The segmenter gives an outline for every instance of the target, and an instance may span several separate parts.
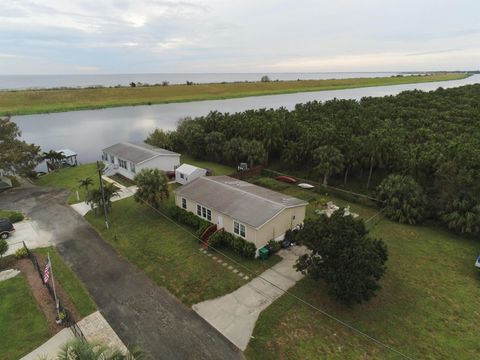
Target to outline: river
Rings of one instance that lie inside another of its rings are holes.
[[[98,160],[101,154],[101,149],[120,141],[142,142],[149,133],[158,127],[167,130],[175,129],[178,121],[186,117],[203,116],[214,110],[233,113],[249,109],[272,108],[284,107],[292,110],[296,104],[314,100],[325,101],[335,98],[344,99],[360,99],[366,96],[377,96],[394,95],[406,90],[417,89],[427,91],[436,89],[441,86],[445,88],[461,86],[467,84],[480,83],[480,75],[476,74],[466,79],[440,82],[373,87],[341,90],[250,97],[222,100],[202,101],[144,106],[135,106],[45,114],[19,116],[11,117],[19,126],[24,140],[40,145],[43,151],[70,148],[79,154],[78,160],[83,163]]]

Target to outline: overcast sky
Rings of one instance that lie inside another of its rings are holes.
[[[134,73],[229,72],[377,71],[437,70],[480,69],[480,0],[235,0],[171,1],[145,0],[0,0],[0,74]]]

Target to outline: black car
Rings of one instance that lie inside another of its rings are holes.
[[[0,219],[0,238],[3,239],[7,239],[10,235],[11,233],[15,231],[15,229],[12,223],[7,219]]]

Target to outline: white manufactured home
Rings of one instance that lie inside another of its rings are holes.
[[[181,184],[185,184],[192,181],[197,178],[202,176],[206,176],[207,170],[202,168],[197,167],[189,164],[184,163],[175,170],[175,180],[176,182]]]
[[[292,229],[303,223],[308,202],[258,186],[250,183],[226,176],[210,176],[208,177],[200,177],[175,190],[175,197],[176,205],[212,223],[217,225],[217,229],[222,229],[255,244],[257,249],[263,247],[270,239],[281,240],[287,230]]]
[[[180,164],[180,154],[167,150],[155,147],[144,143],[136,144],[125,142],[121,142],[106,148],[102,150],[102,159],[106,166],[105,175],[111,175],[118,173],[132,180],[137,173],[144,168],[149,168],[158,169],[164,171],[174,171]]]

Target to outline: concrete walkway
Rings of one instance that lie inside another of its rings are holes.
[[[261,312],[268,307],[271,303],[282,295],[298,281],[304,276],[293,268],[298,257],[306,253],[307,249],[303,247],[293,247],[285,250],[281,250],[278,254],[284,259],[245,285],[233,292],[221,297],[196,304],[191,308],[219,331],[241,350],[245,350],[253,332],[257,319]]]
[[[99,343],[107,346],[113,349],[117,349],[125,353],[129,351],[98,310],[90,315],[81,320],[77,324],[88,341],[94,343]],[[22,360],[37,360],[45,358],[51,360],[55,359],[64,344],[76,337],[69,328],[65,328],[56,334],[46,342],[36,349],[21,359]]]
[[[31,249],[42,247],[47,247],[52,245],[53,241],[51,233],[41,229],[36,221],[30,220],[24,220],[14,224],[15,230],[7,240],[9,247],[8,252],[4,255],[10,255],[15,253],[15,251],[23,247],[23,242]]]
[[[119,195],[112,198],[111,201],[113,202],[117,201],[133,196],[138,189],[138,188],[139,187],[135,186],[126,187],[122,185],[118,192]],[[82,216],[83,216],[91,210],[91,206],[85,202],[79,202],[81,203],[77,203],[70,205],[74,210]],[[117,184],[116,182],[113,183]]]
[[[10,279],[16,276],[20,273],[20,271],[15,269],[6,269],[8,270],[0,271],[0,282],[3,281]]]

